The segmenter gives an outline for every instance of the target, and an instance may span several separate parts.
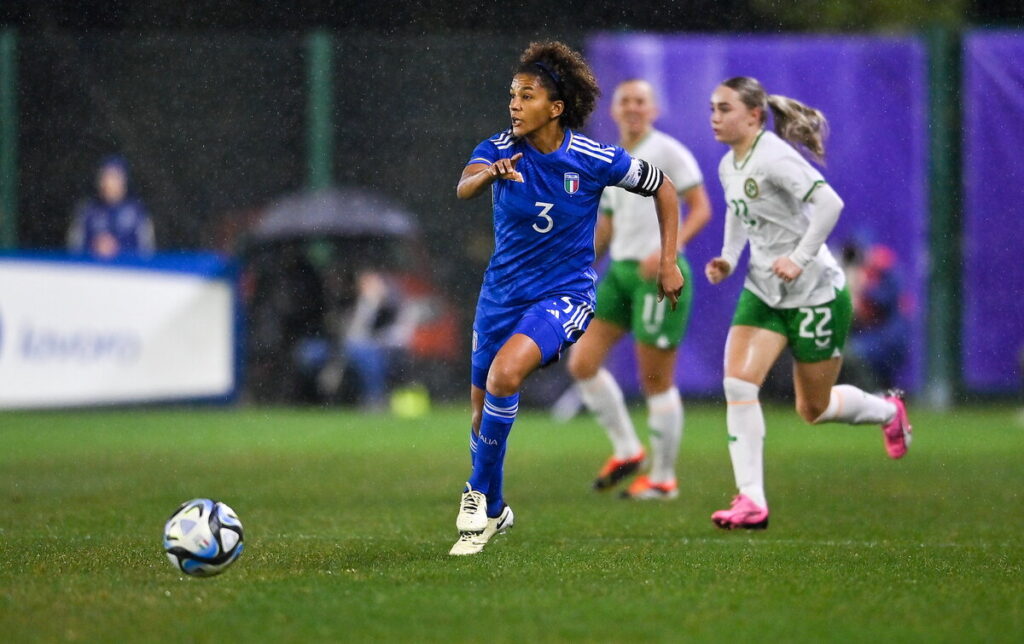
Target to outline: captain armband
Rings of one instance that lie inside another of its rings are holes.
[[[642,159],[632,158],[629,170],[617,186],[645,197],[650,197],[654,195],[666,179],[664,173],[658,168]]]

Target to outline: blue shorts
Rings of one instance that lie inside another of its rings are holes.
[[[530,337],[541,350],[541,366],[545,366],[559,359],[562,350],[580,338],[593,317],[593,298],[575,294],[550,298],[526,306],[499,306],[482,301],[478,303],[473,331],[472,360],[472,385],[485,390],[488,371],[496,354],[512,335],[519,333]]]

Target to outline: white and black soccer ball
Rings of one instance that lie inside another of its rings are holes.
[[[237,515],[227,504],[199,497],[182,504],[171,516],[165,525],[163,543],[167,557],[176,568],[187,574],[197,576],[211,576],[221,573],[239,557],[243,550],[243,527]]]

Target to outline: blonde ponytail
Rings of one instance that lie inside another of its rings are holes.
[[[824,142],[828,135],[828,123],[823,113],[794,99],[779,95],[767,95],[767,103],[773,114],[775,132],[782,138],[793,144],[804,148],[818,163],[824,163],[825,151]]]
[[[774,116],[774,129],[777,135],[798,147],[802,148],[818,162],[823,164],[825,155],[824,142],[828,134],[828,123],[823,113],[794,99],[779,95],[768,95],[759,81],[751,77],[734,77],[722,82],[722,86],[729,87],[737,92],[741,101],[750,109],[761,108],[761,124],[766,122],[769,108]]]

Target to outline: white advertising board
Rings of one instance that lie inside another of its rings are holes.
[[[226,277],[127,265],[59,261],[23,260],[0,257],[0,408],[34,408],[131,403],[230,396],[235,387],[235,318],[233,285]]]

